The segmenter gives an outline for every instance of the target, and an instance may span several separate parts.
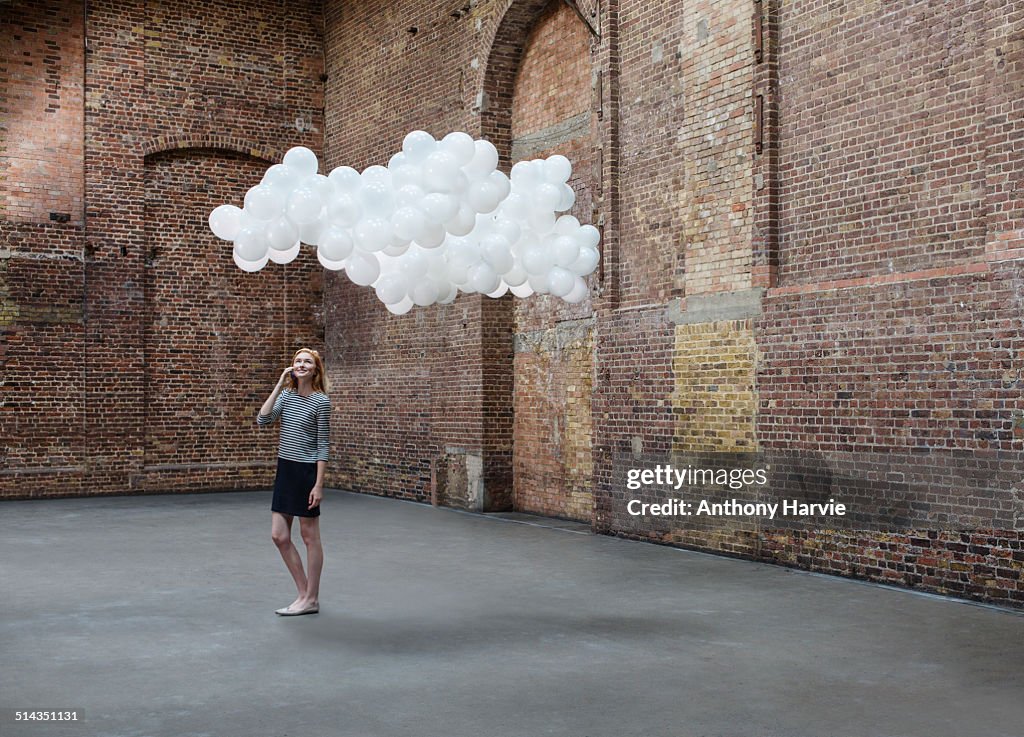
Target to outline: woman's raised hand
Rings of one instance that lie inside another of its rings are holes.
[[[293,370],[291,366],[284,369],[278,382],[277,387],[281,388],[285,387],[290,377],[292,370]]]

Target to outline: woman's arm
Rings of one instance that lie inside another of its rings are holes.
[[[290,374],[292,369],[288,366],[283,372],[272,392],[268,397],[262,406],[258,414],[257,420],[258,424],[268,424],[277,418],[274,414],[276,401],[283,389],[284,385]]]
[[[317,460],[317,471],[316,482],[309,495],[309,504],[308,508],[312,509],[320,504],[323,496],[323,484],[327,462],[323,460]]]

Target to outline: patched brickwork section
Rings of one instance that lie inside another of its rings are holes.
[[[595,513],[594,526],[597,531],[643,536],[648,529],[653,535],[658,524],[653,518],[629,516],[626,506],[632,494],[615,478],[624,465],[631,465],[645,458],[662,458],[668,460],[672,451],[676,422],[673,406],[675,387],[673,364],[675,353],[675,326],[667,320],[663,308],[617,312],[599,316],[596,330],[597,356],[596,378],[593,393],[595,485]]]
[[[47,0],[43,2],[16,2],[5,5],[0,16],[0,217],[11,222],[49,222],[51,212],[80,225],[83,215],[83,99],[84,57],[82,3],[70,0]]]
[[[521,511],[590,522],[593,513],[592,472],[592,427],[591,404],[593,365],[593,322],[586,320],[560,324],[556,328],[517,335],[515,364],[516,402],[514,443],[515,453],[515,508]]]
[[[675,430],[675,449],[686,452],[756,452],[755,421],[757,414],[757,399],[754,389],[756,362],[756,348],[751,321],[726,321],[714,323],[677,326],[674,362],[675,388],[672,405],[677,419]]]
[[[1005,113],[992,120],[987,80],[1010,72],[993,66],[1004,51],[996,45],[992,30],[1009,20],[989,10],[986,0],[960,2],[955,12],[943,12],[925,0],[893,4],[872,0],[824,12],[818,1],[783,2],[779,26],[780,164],[780,284],[786,284],[914,270],[955,262],[983,251],[986,235],[986,167],[989,126],[1006,119]],[[1003,128],[1003,134],[1021,130],[1018,124]]]
[[[621,154],[623,159],[621,217],[621,305],[663,303],[673,296],[750,288],[751,179],[750,110],[752,63],[749,1],[677,3],[667,0],[654,3],[628,3],[622,7]]]

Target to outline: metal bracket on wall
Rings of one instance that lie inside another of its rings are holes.
[[[755,62],[760,63],[764,60],[763,33],[763,12],[761,0],[754,0],[754,8],[753,12],[754,18],[754,52]]]
[[[585,25],[599,42],[601,38],[599,30],[595,27],[580,8],[576,0],[562,0],[567,6],[571,8]],[[595,8],[593,12],[593,16],[599,16],[599,3],[595,3]]]
[[[754,99],[754,138],[755,152],[760,155],[763,150],[763,107],[764,99],[763,95],[757,95]]]

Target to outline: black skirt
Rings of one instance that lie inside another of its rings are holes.
[[[291,516],[316,517],[320,516],[320,504],[309,510],[309,496],[317,477],[317,463],[300,462],[279,458],[272,502],[272,511]]]

